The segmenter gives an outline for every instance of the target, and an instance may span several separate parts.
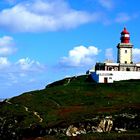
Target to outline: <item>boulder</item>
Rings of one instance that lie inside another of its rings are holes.
[[[112,129],[113,125],[112,116],[108,116],[106,117],[100,121],[100,122],[97,128],[97,132],[110,132]]]

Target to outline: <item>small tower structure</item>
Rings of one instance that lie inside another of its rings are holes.
[[[122,42],[117,45],[118,51],[117,59],[117,63],[124,64],[132,64],[133,63],[132,60],[132,50],[133,46],[130,42],[130,34],[125,27],[124,29],[121,33],[121,39],[120,37],[121,41]]]

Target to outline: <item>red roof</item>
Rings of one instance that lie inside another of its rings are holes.
[[[123,34],[129,34],[129,33],[125,27],[124,26],[124,30],[120,33]]]

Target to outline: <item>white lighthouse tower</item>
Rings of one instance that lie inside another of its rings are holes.
[[[130,35],[126,28],[124,28],[124,29],[121,33],[121,44],[120,42],[117,46],[118,50],[117,63],[124,64],[132,64],[133,63],[132,60],[132,50],[133,46],[130,42]]]

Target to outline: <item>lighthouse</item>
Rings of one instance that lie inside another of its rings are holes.
[[[120,42],[117,46],[118,50],[117,59],[117,63],[124,64],[132,64],[133,63],[132,58],[132,50],[133,46],[130,42],[130,34],[127,30],[125,27],[121,33],[121,39],[120,37],[121,43]]]
[[[133,63],[132,58],[132,54],[133,44],[131,44],[130,39],[130,34],[125,27],[121,33],[120,42],[119,44],[118,42],[117,49],[118,53],[117,54],[117,62],[118,63],[109,61],[105,62],[100,62],[96,63],[95,67],[95,71],[88,70],[90,72],[92,79],[98,83],[112,83],[115,81],[127,80],[134,79],[140,79],[140,63]]]

